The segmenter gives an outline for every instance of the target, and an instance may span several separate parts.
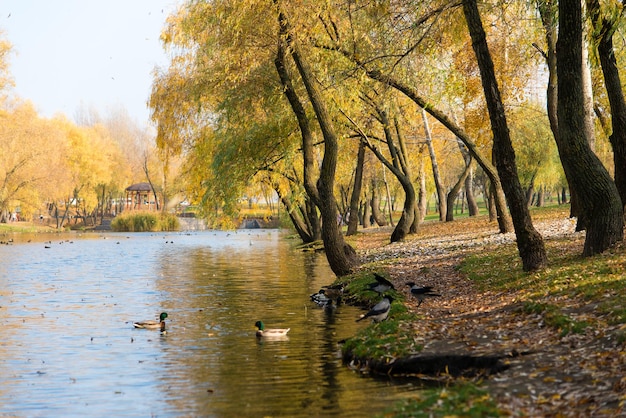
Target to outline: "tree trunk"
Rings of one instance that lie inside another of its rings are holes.
[[[322,218],[322,237],[326,254],[330,267],[337,276],[344,276],[351,273],[358,264],[358,259],[353,248],[346,243],[337,222],[337,204],[334,194],[334,188],[338,151],[338,143],[330,115],[329,115],[317,81],[305,57],[301,52],[295,39],[290,32],[287,18],[281,10],[279,18],[279,22],[281,29],[281,39],[285,39],[291,48],[291,54],[305,87],[313,108],[324,139],[324,154],[317,183],[317,188],[319,195],[319,206]]]
[[[572,193],[578,199],[580,206],[580,217],[586,228],[586,237],[583,252],[584,257],[603,252],[617,242],[623,240],[623,206],[616,186],[601,162],[591,150],[582,125],[583,103],[583,93],[581,68],[582,56],[582,13],[580,0],[560,0],[559,5],[559,32],[557,44],[558,111],[559,131],[557,144],[565,173],[571,186]]]
[[[412,205],[413,209],[412,222],[409,228],[409,234],[414,234],[418,232],[420,221],[419,210],[417,204],[417,198],[415,190],[411,180],[412,178],[412,172],[409,166],[409,154],[407,150],[405,141],[399,126],[398,118],[394,117],[394,123],[395,129],[400,149],[401,159],[404,163],[402,164],[403,172],[411,186],[413,193],[413,200]]]
[[[613,35],[616,29],[617,21],[601,16],[599,0],[588,0],[589,9],[596,29],[594,33],[599,33],[598,51],[611,111],[612,134],[608,137],[612,146],[614,158],[615,181],[623,206],[626,205],[626,103],[622,90],[619,69],[617,65],[613,43]]]
[[[545,32],[547,49],[543,54],[548,68],[547,103],[547,109],[550,126],[557,145],[559,142],[558,105],[557,57],[556,48],[557,40],[557,20],[556,16],[558,6],[554,0],[546,0],[537,2],[539,12]],[[570,197],[570,218],[578,215],[578,201],[572,194]],[[567,180],[569,190],[573,190],[569,177]],[[577,230],[584,229],[578,227]]]
[[[400,149],[396,148],[393,139],[393,135],[387,115],[385,111],[379,111],[385,134],[392,159],[391,163],[385,160],[383,162],[397,178],[401,185],[405,194],[405,199],[401,216],[391,236],[390,241],[395,242],[403,240],[410,232],[413,224],[416,204],[416,196],[414,188],[411,181],[410,172],[405,153],[401,151],[403,147],[397,120],[395,125],[397,138],[400,145]],[[377,155],[380,159],[383,155]]]
[[[494,138],[494,143],[493,147],[498,173],[501,180],[513,222],[517,240],[518,249],[525,271],[532,271],[541,268],[547,264],[547,257],[542,237],[533,226],[522,188],[519,181],[514,152],[511,141],[493,65],[481,19],[479,13],[476,0],[463,0],[463,8],[479,68]]]
[[[278,46],[277,54],[275,60],[275,66],[283,87],[283,92],[286,97],[297,120],[300,129],[302,140],[303,166],[303,184],[307,195],[306,216],[310,225],[311,240],[315,241],[321,239],[321,226],[317,210],[319,206],[319,195],[314,178],[315,172],[315,157],[313,136],[309,124],[309,120],[305,110],[294,88],[288,71],[285,64],[286,50],[285,42],[282,38]]]
[[[379,226],[386,226],[387,222],[384,217],[380,210],[380,204],[378,196],[376,187],[375,180],[372,179],[372,195],[370,203],[373,218],[375,223]]]
[[[363,228],[368,228],[371,226],[371,222],[370,217],[371,217],[370,210],[370,206],[369,201],[366,196],[366,200],[362,203],[362,224]]]
[[[288,214],[296,231],[300,237],[303,243],[310,243],[316,241],[312,237],[310,233],[309,229],[306,223],[298,213],[298,212],[293,206],[290,200],[285,197],[281,192],[279,187],[275,185],[274,189],[281,201],[285,207]]]
[[[436,187],[439,205],[439,220],[442,221],[446,220],[447,207],[446,192],[441,180],[436,156],[432,142],[432,137],[427,118],[426,111],[422,108],[422,118],[424,127],[426,142],[431,160],[434,182]]]
[[[468,175],[466,177],[464,183],[466,194],[466,199],[468,206],[469,217],[477,216],[479,213],[479,208],[474,195],[473,186],[474,182],[473,179],[474,175],[474,171],[472,165],[472,157],[469,153],[461,140],[457,138],[457,144],[466,165],[469,169]]]
[[[421,159],[420,164],[419,188],[418,203],[419,218],[420,222],[424,220],[427,213],[428,206],[427,191],[425,173],[424,165]]]
[[[464,171],[461,176],[448,194],[447,197],[447,210],[445,222],[450,222],[454,220],[454,201],[464,184],[466,179],[470,172],[471,164],[467,165]]]
[[[582,57],[581,64],[581,68],[583,91],[583,104],[584,114],[583,119],[584,123],[585,135],[589,143],[591,150],[595,150],[596,135],[595,132],[595,115],[593,107],[593,91],[591,70],[588,58],[588,45],[585,39],[588,34],[585,34],[581,48]]]
[[[353,235],[357,233],[357,230],[359,218],[358,214],[361,192],[362,186],[363,170],[365,159],[365,144],[360,141],[357,157],[357,165],[355,171],[355,178],[350,203],[349,217],[347,231],[346,235]]]

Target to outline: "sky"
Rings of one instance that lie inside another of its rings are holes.
[[[181,0],[0,0],[0,28],[3,37],[13,45],[9,70],[15,84],[13,91],[17,97],[31,101],[42,117],[51,117],[60,112],[73,120],[79,109],[95,109],[102,116],[112,109],[124,108],[135,121],[142,125],[149,125],[149,111],[146,104],[151,90],[152,74],[155,67],[167,68],[169,60],[158,38],[168,15],[175,11]]]

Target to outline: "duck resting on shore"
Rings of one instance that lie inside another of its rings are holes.
[[[160,330],[163,334],[165,331],[165,320],[168,316],[167,312],[162,312],[159,317],[159,320],[149,320],[134,322],[133,325],[136,328],[143,329],[156,330]]]
[[[286,337],[288,332],[290,331],[290,328],[282,329],[275,328],[273,329],[266,329],[262,321],[258,321],[254,324],[257,329],[256,334],[257,337]]]

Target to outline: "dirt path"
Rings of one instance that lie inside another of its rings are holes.
[[[545,326],[542,315],[523,313],[524,295],[520,292],[503,293],[480,291],[476,285],[457,271],[460,261],[469,254],[486,250],[495,245],[514,241],[514,234],[498,234],[492,225],[485,224],[478,228],[473,224],[459,222],[456,233],[451,233],[438,223],[423,224],[419,234],[403,243],[387,244],[390,231],[375,230],[360,236],[357,246],[364,262],[377,261],[385,265],[397,288],[409,296],[407,281],[433,286],[443,297],[425,301],[417,311],[422,320],[412,324],[417,342],[424,346],[424,353],[464,353],[480,355],[502,354],[511,356],[503,361],[510,367],[503,372],[488,377],[484,382],[503,410],[508,411],[515,416],[626,416],[626,411],[620,406],[626,399],[626,353],[607,330],[589,330],[585,333],[561,337],[556,329]],[[537,222],[535,226],[545,238],[566,237],[574,242],[581,242],[584,235],[574,232],[575,224],[570,220]],[[594,310],[581,304],[573,314],[590,315]],[[416,311],[417,301],[410,300],[409,307]]]

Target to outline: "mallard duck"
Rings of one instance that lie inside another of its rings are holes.
[[[324,289],[320,289],[317,293],[311,294],[310,297],[311,301],[322,307],[324,306],[332,300],[326,295],[326,290]]]
[[[256,334],[257,337],[285,337],[290,330],[290,328],[282,329],[265,329],[263,321],[258,321],[254,324],[257,329]]]
[[[381,275],[375,272],[374,275],[376,282],[368,284],[369,289],[378,293],[382,294],[387,291],[395,288],[391,282]]]
[[[160,330],[161,332],[165,332],[165,320],[168,316],[167,312],[162,312],[159,317],[159,320],[149,320],[136,322],[132,323],[135,328],[155,330]]]
[[[334,300],[338,302],[341,298],[343,296],[344,286],[343,284],[335,284],[337,285],[333,285],[323,286],[323,288],[324,292],[327,297]]]
[[[382,300],[373,307],[363,316],[357,320],[357,322],[369,318],[374,322],[378,323],[383,321],[387,319],[391,306],[391,304],[394,299],[390,296],[384,296]]]
[[[428,297],[440,297],[441,295],[434,292],[432,286],[418,286],[413,282],[409,282],[405,284],[411,287],[410,291],[413,296],[417,298],[419,302],[418,308],[424,300]]]

